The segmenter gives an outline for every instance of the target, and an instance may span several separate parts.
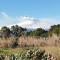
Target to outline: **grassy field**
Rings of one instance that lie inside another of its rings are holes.
[[[4,56],[8,55],[8,56],[12,54],[15,54],[16,55],[20,53],[21,54],[24,50],[25,52],[28,48],[31,49],[36,49],[37,48],[38,49],[42,49],[46,51],[46,53],[48,53],[53,54],[51,55],[57,58],[57,60],[60,60],[60,38],[56,36],[52,37],[50,37],[45,40],[45,38],[41,38],[29,37],[21,37],[17,40],[18,46],[19,47],[21,48],[18,48],[14,47],[16,48],[11,48],[11,47],[16,41],[15,42],[14,38],[10,38],[6,40],[7,39],[0,39],[0,55],[6,55]],[[32,47],[31,48],[31,46],[32,46]]]
[[[36,49],[36,48],[45,50],[46,52],[51,54],[59,60],[60,60],[60,47],[29,47],[31,49]],[[18,54],[23,52],[21,51],[24,51],[28,49],[28,46],[27,48],[13,48],[15,49],[9,48],[0,48],[0,54],[5,55]]]

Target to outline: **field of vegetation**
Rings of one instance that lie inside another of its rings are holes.
[[[51,56],[51,58],[53,57],[54,59],[51,59],[51,60],[56,60],[57,59],[57,60],[60,60],[60,48],[59,47],[26,47],[26,48],[14,48],[13,50],[12,48],[0,48],[0,59],[1,59],[1,56],[8,60],[9,59],[9,57],[15,57],[15,59],[20,60],[20,59],[23,60],[25,59],[25,60],[31,60],[32,59],[33,60],[33,58],[35,55],[33,57],[31,56],[31,58],[29,57],[29,54],[33,54],[33,53],[36,53],[37,54],[38,53],[38,55],[37,56],[39,56],[40,55],[41,58],[36,60],[40,60],[40,59],[42,60],[42,59],[47,60],[49,56]],[[27,56],[26,55],[28,53],[29,53]],[[42,53],[42,56],[41,56],[41,53]],[[23,59],[20,58],[23,58]],[[6,58],[6,57],[8,57]],[[40,53],[40,54],[39,53]],[[44,56],[44,57],[43,56]],[[43,57],[43,58],[42,57]],[[27,58],[28,58],[28,59]]]
[[[38,28],[32,31],[29,31],[25,28],[19,27],[18,25],[14,26],[13,25],[10,29],[7,27],[2,27],[0,31],[0,60],[60,60],[60,25],[59,24],[57,25],[51,26],[51,28],[47,31],[41,28]]]

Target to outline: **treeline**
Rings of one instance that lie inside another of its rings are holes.
[[[51,26],[49,30],[45,30],[41,28],[37,28],[37,29],[33,31],[27,32],[27,35],[32,36],[36,36],[45,37],[52,36],[54,34],[58,36],[60,36],[60,24],[56,25]]]
[[[2,37],[7,38],[12,36],[19,37],[25,34],[26,29],[21,27],[17,25],[13,26],[10,27],[12,28],[9,28],[5,26],[1,28],[0,33],[0,37]]]
[[[34,30],[28,31],[28,29],[24,28],[21,27],[17,25],[13,26],[11,26],[11,28],[5,26],[1,28],[0,33],[0,37],[3,38],[1,37],[8,38],[12,36],[18,37],[23,36],[36,36],[45,37],[52,36],[52,34],[56,34],[56,35],[60,36],[60,24],[56,25],[50,26],[52,27],[48,30],[45,30],[41,28],[38,28]]]

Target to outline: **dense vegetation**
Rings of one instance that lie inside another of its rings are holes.
[[[4,37],[5,38],[13,36],[17,37],[24,36],[35,36],[48,37],[49,35],[52,36],[50,35],[55,34],[59,36],[60,34],[60,24],[56,25],[51,26],[51,28],[47,31],[41,28],[38,28],[32,31],[32,30],[28,32],[29,31],[25,28],[23,28],[17,25],[13,26],[11,26],[10,30],[9,28],[5,26],[1,28],[0,33],[0,37]]]
[[[34,48],[30,47],[32,48],[28,48],[22,49],[24,48],[16,49],[0,49],[0,60],[57,60],[57,58],[55,58],[52,54],[48,53],[43,49],[38,48]]]
[[[23,47],[24,46],[25,47],[25,46],[45,46],[45,45],[49,45],[50,46],[51,45],[57,46],[58,45],[60,46],[60,38],[59,39],[56,39],[56,38],[55,39],[50,37],[50,38],[47,37],[52,36],[54,34],[58,36],[60,36],[60,25],[58,24],[58,25],[53,25],[53,26],[51,26],[51,28],[47,31],[41,28],[38,28],[34,30],[28,31],[28,29],[25,28],[22,28],[22,27],[18,26],[19,25],[11,26],[11,28],[9,28],[5,26],[1,28],[1,30],[0,30],[0,47],[12,47],[13,48],[13,47]],[[49,41],[43,41],[44,39],[41,39],[41,38],[45,38],[45,40],[49,40]],[[39,39],[38,40],[35,39],[36,37],[39,37]],[[35,38],[33,38],[31,39],[30,37],[35,37]],[[20,37],[22,37],[21,39]],[[28,37],[27,39],[26,37]],[[50,41],[52,42],[50,43]],[[40,38],[40,37],[42,37]],[[54,42],[53,41],[54,40]],[[46,42],[48,42],[46,43]],[[47,38],[48,38],[48,39]],[[53,39],[53,40],[52,39]],[[35,42],[34,42],[35,41]],[[39,44],[38,44],[39,43]]]
[[[59,36],[60,34],[60,24],[56,25],[51,26],[51,30],[50,28],[49,32],[51,34],[53,33]]]
[[[18,37],[22,36],[23,34],[24,36],[24,31],[27,30],[23,28],[18,26],[19,25],[14,25],[16,26],[11,26],[10,30],[9,28],[5,26],[1,28],[0,32],[0,36],[5,38],[13,36]]]
[[[38,28],[34,30],[28,31],[28,29],[24,28],[21,27],[17,25],[13,26],[10,27],[12,28],[9,28],[5,26],[1,28],[0,33],[0,48],[1,46],[0,51],[0,60],[58,60],[56,59],[60,60],[60,47],[57,48],[57,46],[60,46],[60,38],[57,39],[56,37],[55,40],[52,36],[54,33],[56,36],[60,36],[60,24],[56,25],[50,26],[52,27],[48,30],[45,30],[41,28]],[[46,49],[44,50],[40,50],[40,48],[36,49],[35,48],[33,49],[29,47],[43,47]],[[46,53],[46,51],[51,52],[51,54],[49,53],[50,54]],[[48,38],[49,36],[50,38],[45,40],[44,38]],[[21,48],[15,48],[17,47],[23,47]],[[40,38],[35,38],[36,37],[42,37]],[[52,48],[53,45],[55,47]],[[50,48],[49,49],[50,46],[52,47]],[[14,48],[16,49],[11,49]],[[33,38],[31,38],[32,36]],[[53,53],[53,57],[52,55]],[[29,38],[26,38],[27,37]]]

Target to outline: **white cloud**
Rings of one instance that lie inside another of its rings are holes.
[[[31,29],[39,28],[40,27],[45,29],[49,29],[51,25],[60,23],[60,21],[56,20],[58,19],[50,18],[43,18],[39,19],[41,18],[35,18],[26,16],[22,16],[18,17],[18,15],[16,19],[16,17],[14,18],[8,15],[4,12],[1,12],[0,15],[0,26],[5,26],[6,25],[7,26],[16,25],[16,24],[25,28],[33,28]]]
[[[43,18],[39,19],[41,18],[36,18],[25,16],[21,16],[23,17],[19,17],[18,20],[21,21],[17,24],[20,26],[28,28],[32,28],[35,29],[36,28],[40,28],[40,27],[44,29],[48,29],[52,26],[50,25],[59,24],[60,24],[60,21],[54,18]]]
[[[47,20],[46,18],[46,20],[42,19],[40,19],[29,17],[24,17],[26,16],[18,18],[20,19],[20,23],[19,21],[18,25],[23,27],[26,28],[24,27],[29,28],[33,28],[33,29],[41,27],[41,28],[45,29],[49,29],[52,24],[52,23]]]
[[[17,19],[12,17],[11,17],[4,12],[1,12],[0,15],[0,26],[6,26],[11,25],[15,23],[16,25],[16,22],[19,22],[15,20]]]

